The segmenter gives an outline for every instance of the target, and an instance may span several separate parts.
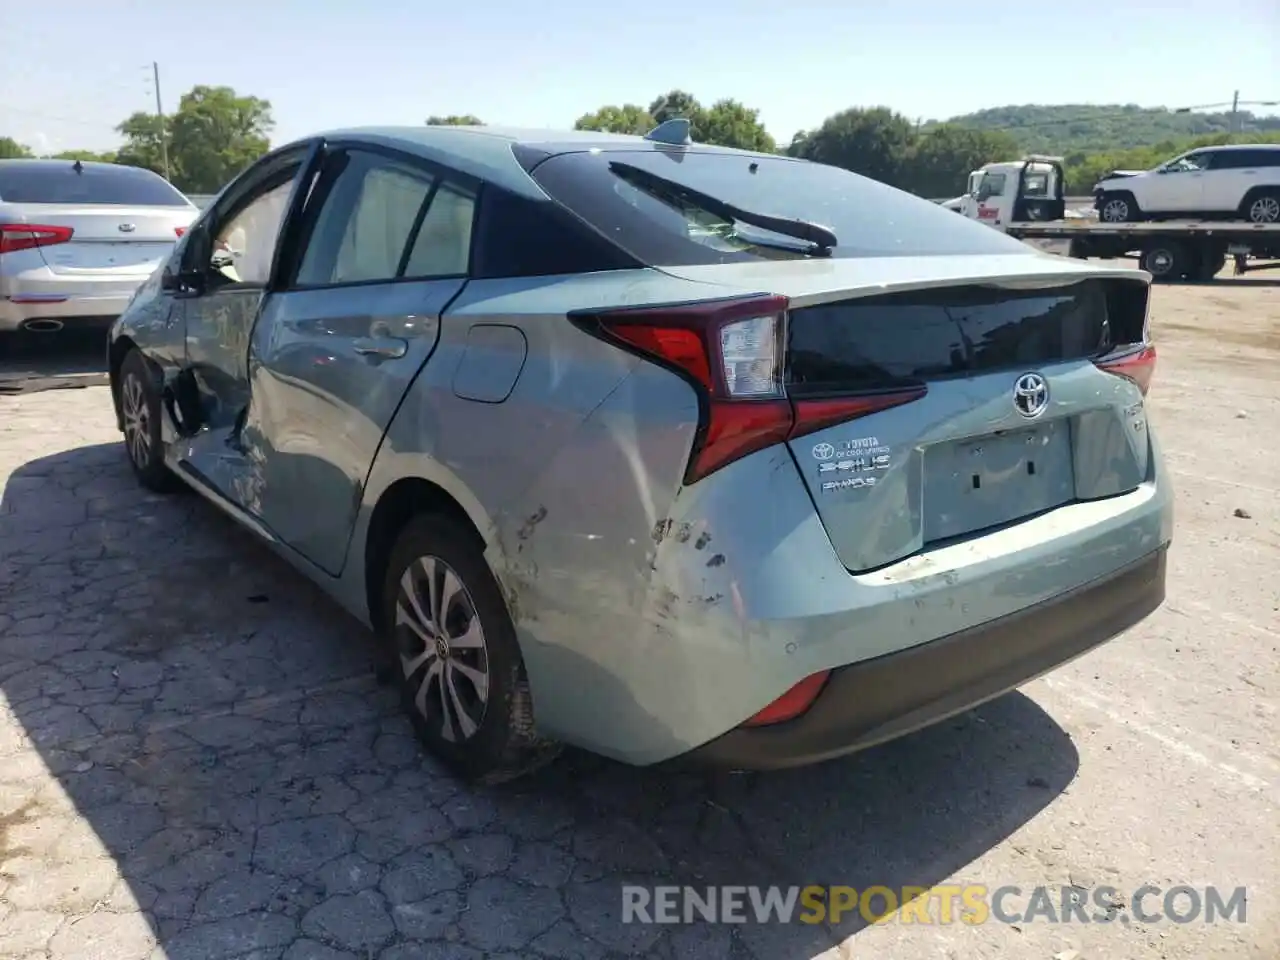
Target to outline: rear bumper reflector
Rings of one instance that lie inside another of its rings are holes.
[[[822,691],[831,671],[822,671],[805,678],[796,684],[780,697],[745,722],[743,727],[758,727],[792,720],[807,711]]]

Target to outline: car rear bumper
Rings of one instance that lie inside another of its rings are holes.
[[[1020,611],[940,639],[834,670],[812,706],[798,718],[771,726],[737,728],[684,755],[684,761],[743,769],[777,769],[814,763],[858,751],[926,727],[999,696],[1095,648],[1144,619],[1161,605],[1165,596],[1167,544],[1137,562],[1069,592]]]
[[[125,310],[132,296],[132,290],[127,293],[100,296],[28,295],[0,298],[0,331],[14,331],[22,329],[31,321],[51,320],[57,323],[45,326],[52,327],[59,323],[65,328],[106,327]]]

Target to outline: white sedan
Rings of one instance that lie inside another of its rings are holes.
[[[149,170],[117,164],[45,159],[0,160],[0,333],[19,330],[53,332],[68,327],[107,326],[121,314],[139,286],[151,275],[198,213],[198,209],[165,179]]]

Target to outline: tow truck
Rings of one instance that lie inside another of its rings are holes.
[[[1045,251],[1073,257],[1111,259],[1136,255],[1140,264],[1157,282],[1212,280],[1230,257],[1235,259],[1235,273],[1280,267],[1280,225],[1214,220],[1175,220],[1129,223],[1106,223],[1066,209],[1063,157],[1028,155],[1019,160],[988,163],[970,174],[966,193],[942,204],[963,216],[982,222]]]

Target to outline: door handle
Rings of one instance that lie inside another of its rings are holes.
[[[407,352],[408,342],[403,339],[387,337],[356,338],[353,343],[353,349],[357,354],[381,358],[402,358]]]

